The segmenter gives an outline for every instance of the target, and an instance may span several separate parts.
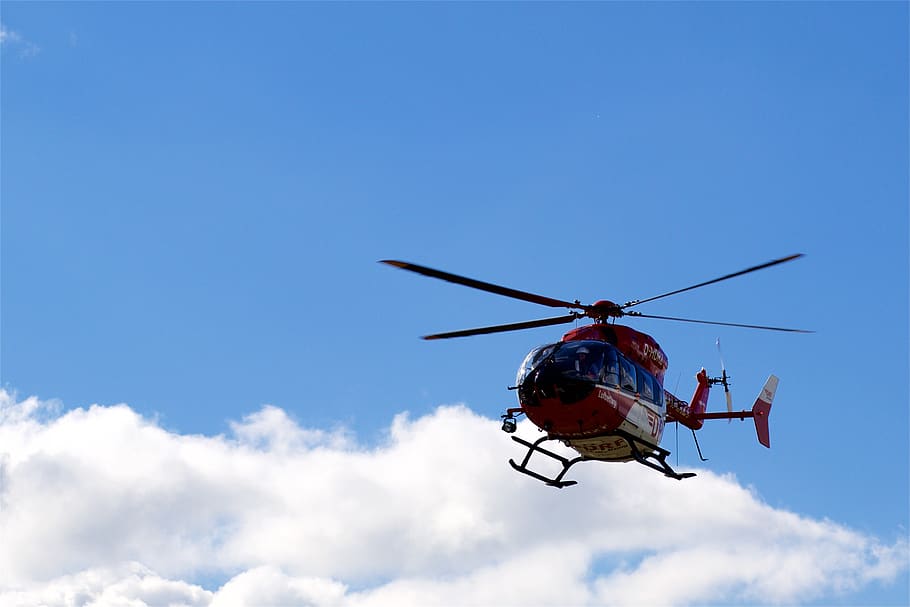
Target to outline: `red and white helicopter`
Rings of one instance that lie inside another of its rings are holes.
[[[528,449],[521,463],[509,460],[514,469],[559,489],[576,483],[563,477],[576,462],[591,460],[618,462],[636,461],[675,479],[691,477],[694,473],[678,473],[666,462],[670,451],[659,446],[667,422],[678,422],[696,432],[707,419],[753,419],[760,444],[770,448],[768,417],[779,379],[773,375],[769,377],[750,411],[733,412],[726,369],[719,377],[710,378],[704,368],[696,375],[697,385],[691,401],[685,402],[663,388],[669,358],[651,336],[614,322],[619,317],[636,317],[809,334],[805,330],[649,315],[630,308],[796,259],[803,254],[795,254],[667,293],[621,304],[602,300],[590,305],[550,298],[468,278],[403,261],[385,260],[381,263],[483,291],[551,307],[571,310],[570,314],[550,318],[429,335],[423,339],[433,340],[486,334],[569,323],[587,317],[595,322],[568,331],[559,342],[540,346],[528,353],[519,369],[516,382],[519,406],[507,409],[503,417],[503,431],[513,433],[516,428],[516,417],[524,413],[545,435],[532,443],[513,435],[512,439]],[[563,467],[553,478],[527,468],[530,458],[535,453],[551,458]],[[723,384],[727,398],[727,412],[706,412],[710,387]],[[540,445],[550,440],[562,442],[579,454],[571,460]]]

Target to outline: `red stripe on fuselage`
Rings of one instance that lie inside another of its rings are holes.
[[[586,397],[576,402],[564,403],[559,397],[539,398],[539,404],[522,408],[533,423],[555,437],[561,438],[594,436],[601,433],[614,431],[626,420],[635,400],[635,395],[617,389],[604,386],[596,386]]]

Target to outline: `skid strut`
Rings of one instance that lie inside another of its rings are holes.
[[[548,436],[544,436],[532,443],[516,436],[511,436],[512,440],[527,447],[528,451],[520,464],[516,464],[514,460],[509,460],[510,465],[517,471],[541,481],[550,486],[561,488],[577,484],[574,480],[563,480],[564,476],[573,465],[582,461],[611,461],[579,456],[571,459],[558,454],[540,445],[548,440],[557,440]],[[695,473],[678,473],[667,463],[666,459],[670,452],[658,446],[647,443],[622,430],[618,429],[606,436],[617,436],[624,439],[630,447],[631,455],[634,460],[643,465],[662,473],[667,477],[679,480],[695,476]],[[528,469],[527,465],[534,453],[540,453],[556,461],[562,465],[562,469],[555,477],[550,478],[539,473]]]
[[[666,457],[670,455],[670,451],[635,438],[627,432],[617,429],[612,433],[623,438],[624,438],[630,447],[633,458],[638,462],[659,472],[662,472],[665,476],[679,480],[696,476],[696,473],[677,473],[666,461]],[[639,447],[639,443],[645,446],[649,451],[644,453]]]

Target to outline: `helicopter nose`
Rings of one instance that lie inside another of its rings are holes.
[[[551,361],[544,361],[531,373],[529,373],[519,387],[519,398],[522,404],[528,406],[537,407],[541,405],[540,399],[552,398],[557,397],[556,386],[560,378],[560,374]]]

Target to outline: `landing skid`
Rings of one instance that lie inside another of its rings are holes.
[[[631,448],[632,455],[636,461],[646,466],[663,473],[665,476],[679,480],[696,476],[696,473],[677,473],[666,461],[666,457],[670,455],[670,452],[660,447],[635,438],[627,432],[621,430],[617,430],[612,433],[623,438],[624,438]],[[639,447],[639,443],[651,451],[643,453]]]
[[[576,457],[571,460],[544,448],[540,447],[541,443],[551,439],[547,436],[542,437],[533,443],[531,443],[519,437],[511,436],[512,440],[528,447],[528,451],[520,465],[516,464],[511,458],[509,461],[510,465],[517,471],[537,479],[550,486],[561,488],[577,484],[575,480],[563,481],[562,479],[572,465],[581,461],[585,461],[586,457],[580,456]],[[559,462],[563,465],[562,471],[554,478],[549,478],[541,474],[530,470],[526,467],[531,457],[536,452],[541,453]]]
[[[516,471],[541,481],[550,486],[561,488],[577,484],[574,480],[562,480],[565,475],[574,464],[583,461],[610,461],[580,456],[570,459],[540,446],[547,440],[558,440],[545,436],[532,443],[512,435],[512,440],[528,448],[527,452],[520,465],[510,458],[509,463]],[[652,445],[634,437],[625,431],[617,430],[606,436],[617,436],[623,438],[629,444],[632,456],[637,462],[664,474],[665,476],[679,480],[695,476],[695,473],[678,473],[665,461],[670,452],[655,445]],[[534,453],[540,453],[562,464],[562,469],[555,477],[551,478],[528,469],[527,465]],[[648,451],[643,451],[639,444],[645,447]]]

